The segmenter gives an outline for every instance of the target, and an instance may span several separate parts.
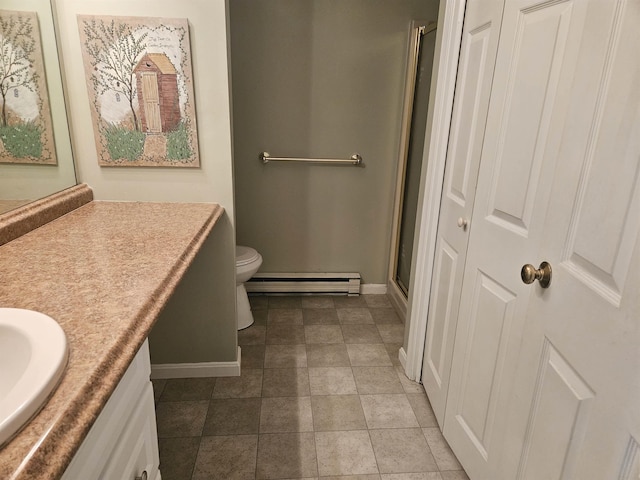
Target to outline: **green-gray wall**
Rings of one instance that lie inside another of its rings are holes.
[[[386,280],[409,30],[411,19],[436,20],[438,1],[432,0],[230,0],[230,15],[233,101],[235,192],[238,243],[253,246],[263,255],[262,272],[315,272],[354,271],[362,273],[364,283],[385,284]],[[277,156],[330,157],[347,158],[356,151],[364,157],[365,168],[275,164],[263,165],[257,159],[262,150]]]

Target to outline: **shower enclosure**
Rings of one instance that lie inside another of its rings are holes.
[[[406,315],[406,307],[410,283],[413,246],[421,172],[423,167],[425,131],[428,110],[435,42],[436,23],[414,21],[411,26],[404,103],[395,205],[392,244],[389,272],[388,289],[394,303],[401,313]]]

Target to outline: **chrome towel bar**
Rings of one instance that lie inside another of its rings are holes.
[[[365,167],[362,158],[358,153],[355,153],[348,159],[312,158],[286,157],[273,157],[267,152],[261,152],[259,158],[263,164],[275,161],[308,163],[319,164],[349,165],[354,166],[360,166]]]

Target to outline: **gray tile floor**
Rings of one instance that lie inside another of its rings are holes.
[[[404,327],[385,295],[367,295],[356,297],[330,297],[318,296],[276,297],[256,296],[250,298],[255,320],[254,325],[238,333],[242,352],[242,375],[238,377],[183,379],[154,381],[162,478],[167,480],[299,479],[388,480],[469,480],[438,429],[432,410],[421,386],[408,380],[399,366],[398,351],[403,340]]]

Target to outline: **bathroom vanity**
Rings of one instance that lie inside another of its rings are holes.
[[[158,315],[223,212],[219,205],[121,202],[95,202],[86,185],[79,185],[61,195],[59,205],[48,205],[39,212],[21,213],[19,220],[38,227],[0,246],[0,305],[35,310],[50,316],[60,324],[66,334],[70,352],[68,365],[59,385],[42,409],[14,438],[0,449],[0,478],[21,479],[93,478],[99,470],[110,478],[136,479],[146,468],[148,480],[157,478],[157,441],[152,389],[149,379],[149,357],[146,339]],[[0,234],[19,227],[1,224]],[[41,227],[34,217],[50,215]]]
[[[148,341],[145,341],[81,445],[63,475],[61,480],[70,480],[94,478],[135,480],[139,479],[160,480],[158,444],[153,391],[150,379],[150,367]]]

